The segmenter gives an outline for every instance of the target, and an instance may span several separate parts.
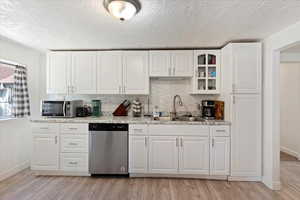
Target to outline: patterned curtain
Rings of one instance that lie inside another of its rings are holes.
[[[27,79],[26,68],[21,66],[17,66],[15,67],[14,78],[14,82],[12,100],[12,112],[13,116],[19,118],[27,116],[30,116],[30,106],[28,88],[27,83]]]

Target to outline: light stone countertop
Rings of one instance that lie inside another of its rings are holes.
[[[158,121],[153,119],[149,117],[141,117],[137,118],[133,117],[118,117],[108,116],[105,116],[101,117],[87,117],[65,118],[48,118],[44,117],[38,118],[31,118],[31,122],[48,123],[118,123],[139,124],[161,124],[192,125],[229,125],[232,124],[228,121],[216,120],[194,121],[172,121],[164,119]]]

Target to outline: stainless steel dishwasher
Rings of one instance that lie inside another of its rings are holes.
[[[89,139],[90,143],[89,156],[89,171],[91,175],[128,175],[128,124],[112,124],[108,123],[104,124],[100,123],[89,123],[89,133],[90,135]]]

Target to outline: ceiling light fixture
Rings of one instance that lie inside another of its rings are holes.
[[[122,21],[131,19],[131,18],[139,12],[141,8],[141,5],[139,1],[137,0],[104,0],[103,4],[106,10],[113,16],[117,18]]]

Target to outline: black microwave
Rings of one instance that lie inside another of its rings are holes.
[[[76,117],[76,109],[77,107],[81,107],[83,105],[83,101],[81,100],[72,100],[68,101],[64,100],[43,100],[41,103],[41,115],[45,117],[62,117],[69,118]]]

